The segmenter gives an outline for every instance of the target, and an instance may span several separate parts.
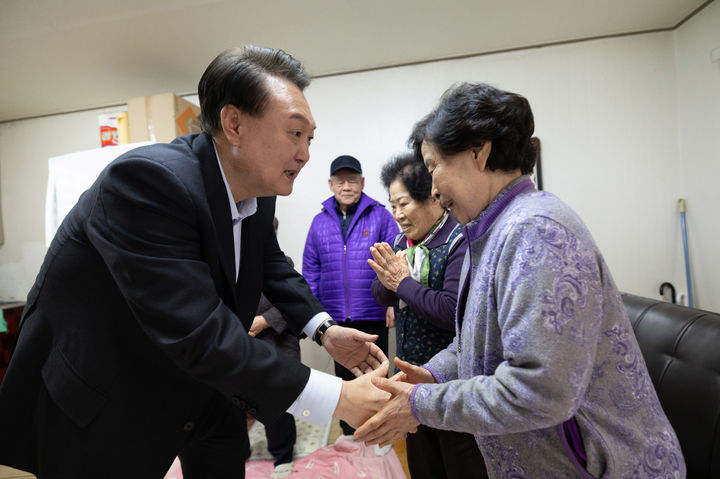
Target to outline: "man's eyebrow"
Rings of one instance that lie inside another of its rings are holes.
[[[311,123],[306,116],[300,113],[294,113],[290,115],[290,119],[294,119],[299,120],[307,125],[312,125],[314,131],[315,128],[316,130],[316,125],[312,124]]]

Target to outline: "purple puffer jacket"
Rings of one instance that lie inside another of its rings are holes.
[[[323,202],[321,212],[315,216],[309,231],[304,251],[302,273],[313,293],[321,302],[330,316],[336,321],[341,322],[349,318],[353,321],[384,320],[386,307],[381,306],[374,300],[371,290],[371,284],[376,275],[367,263],[367,259],[372,258],[369,249],[376,242],[392,242],[399,229],[390,212],[381,204],[363,193],[348,229],[346,241],[343,240],[340,219],[335,208],[335,198],[331,197]]]

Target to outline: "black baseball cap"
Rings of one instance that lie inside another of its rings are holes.
[[[362,170],[360,162],[355,158],[349,155],[343,155],[338,157],[331,163],[330,170],[330,176],[334,175],[338,171],[342,169],[350,169],[362,174]]]

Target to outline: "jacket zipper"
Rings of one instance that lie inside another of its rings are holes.
[[[349,293],[347,271],[347,247],[346,238],[343,238],[344,243],[343,246],[343,272],[345,295],[345,311],[346,321],[350,322],[350,308]]]

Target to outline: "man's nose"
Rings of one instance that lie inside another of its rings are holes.
[[[301,163],[301,166],[309,162],[310,157],[309,152],[309,144],[308,144],[301,147],[296,157],[296,160]]]

